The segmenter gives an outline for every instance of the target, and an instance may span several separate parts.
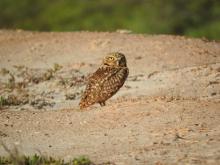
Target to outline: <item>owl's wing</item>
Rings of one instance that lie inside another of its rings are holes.
[[[108,67],[100,67],[99,69],[88,78],[88,82],[84,93],[81,99],[80,106],[81,107],[88,107],[88,106],[93,104],[97,102],[98,101],[100,96],[100,92],[101,92],[105,83],[111,76],[115,75],[118,71],[118,69],[116,69]]]
[[[105,78],[105,82],[103,83],[102,84],[102,90],[100,92],[100,97],[102,100],[100,101],[104,101],[113,96],[123,85],[129,73],[129,72],[128,68],[114,68],[113,72],[110,75]]]

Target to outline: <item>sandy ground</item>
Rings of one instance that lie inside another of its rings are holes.
[[[220,164],[220,43],[212,41],[175,36],[157,35],[142,35],[118,33],[79,32],[73,33],[45,33],[17,31],[0,31],[0,65],[1,69],[0,86],[1,97],[7,101],[7,105],[0,108],[0,140],[10,148],[16,147],[25,154],[41,153],[66,159],[70,159],[79,155],[86,155],[96,163],[100,163],[110,161],[118,165],[167,164]],[[95,105],[85,111],[80,111],[78,107],[79,100],[86,83],[86,77],[97,69],[106,53],[118,51],[126,55],[130,72],[128,79],[120,91],[108,101],[105,107]],[[0,155],[7,155],[4,149],[0,146]]]

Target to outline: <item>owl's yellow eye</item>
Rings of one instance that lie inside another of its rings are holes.
[[[108,60],[114,60],[114,58],[112,57],[108,57]]]

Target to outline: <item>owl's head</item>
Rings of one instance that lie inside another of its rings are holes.
[[[114,53],[109,53],[103,60],[103,64],[108,66],[121,67],[127,67],[125,54],[124,56],[122,53],[116,52],[112,52]]]

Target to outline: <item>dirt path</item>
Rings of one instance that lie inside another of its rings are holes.
[[[0,95],[8,100],[9,105],[0,110],[0,139],[10,148],[17,146],[24,154],[32,154],[38,152],[68,159],[80,155],[88,155],[92,161],[99,163],[109,161],[120,165],[149,164],[220,164],[220,158],[220,43],[203,40],[172,36],[148,36],[131,34],[111,33],[91,33],[87,32],[69,33],[37,33],[18,31],[0,31],[0,65],[2,69],[0,81]],[[111,99],[107,102],[107,106],[102,108],[96,105],[85,111],[79,111],[78,104],[81,93],[85,86],[86,76],[96,70],[105,54],[114,51],[119,51],[125,53],[131,73],[123,88]],[[0,146],[0,155],[6,155],[4,149]]]

